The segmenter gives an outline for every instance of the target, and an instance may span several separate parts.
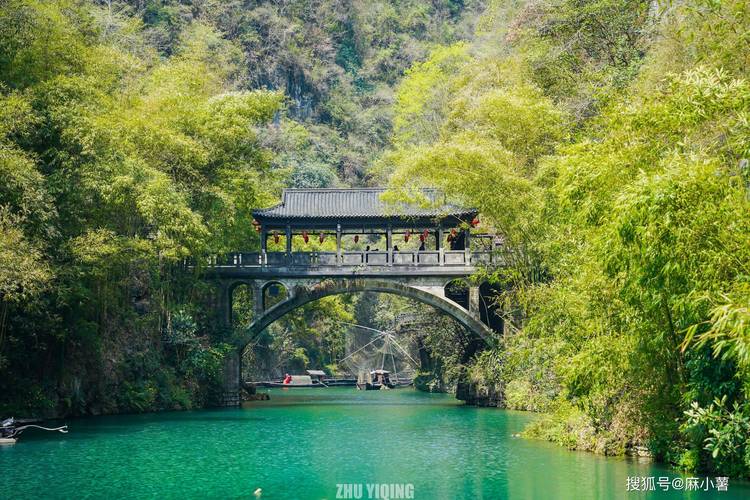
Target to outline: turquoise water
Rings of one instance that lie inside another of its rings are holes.
[[[415,499],[488,498],[539,499],[636,498],[750,498],[750,486],[730,480],[728,492],[626,492],[627,476],[679,477],[667,470],[650,464],[568,451],[550,444],[512,437],[534,416],[525,413],[464,407],[450,396],[420,393],[409,389],[388,391],[358,391],[348,388],[329,389],[271,389],[271,401],[248,403],[241,409],[88,418],[69,421],[70,434],[27,433],[16,446],[0,447],[0,497],[19,498],[254,498],[259,487],[261,499],[335,499],[339,483],[363,484],[363,498],[369,498],[365,483],[397,483],[413,485]]]

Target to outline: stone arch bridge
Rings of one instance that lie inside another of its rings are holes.
[[[481,308],[480,287],[469,285],[467,300],[458,301],[446,294],[446,286],[454,280],[468,278],[481,267],[499,265],[491,237],[471,237],[471,223],[476,221],[476,210],[464,210],[443,203],[438,209],[422,210],[401,206],[395,215],[389,215],[380,199],[381,189],[344,189],[338,190],[286,190],[281,205],[255,212],[255,225],[261,237],[261,252],[235,253],[208,262],[207,278],[217,284],[219,321],[228,329],[232,326],[232,295],[237,286],[246,285],[252,292],[254,314],[252,322],[240,338],[232,338],[238,350],[228,359],[225,369],[225,405],[239,404],[241,353],[250,341],[276,320],[307,303],[336,294],[363,292],[383,292],[407,297],[429,305],[450,316],[470,331],[491,342],[496,335],[489,326],[489,311]],[[282,285],[288,293],[283,300],[267,308],[268,289],[274,285]],[[322,245],[328,237],[336,242],[335,251],[331,243],[327,251],[306,251],[311,232]],[[269,238],[274,242],[269,249]]]

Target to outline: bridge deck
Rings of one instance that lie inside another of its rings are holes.
[[[487,251],[441,251],[356,252],[348,251],[340,252],[267,252],[235,253],[209,259],[208,266],[214,273],[227,276],[256,276],[260,277],[303,276],[325,276],[329,277],[350,276],[455,276],[468,276],[482,266],[499,265],[500,256]]]

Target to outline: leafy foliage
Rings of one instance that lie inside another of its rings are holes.
[[[205,322],[169,340],[174,349],[161,346],[161,323],[170,323],[171,311],[199,296],[198,284],[177,275],[174,268],[184,257],[254,245],[257,237],[244,229],[253,208],[271,201],[276,177],[258,132],[283,105],[280,92],[240,90],[234,80],[242,52],[208,25],[195,23],[175,37],[174,56],[160,61],[142,33],[125,19],[108,16],[95,7],[78,2],[38,2],[30,0],[6,2],[1,6],[3,55],[0,64],[0,168],[6,181],[0,189],[1,258],[0,369],[2,373],[3,411],[46,412],[67,411],[139,411],[205,404],[214,396],[204,392],[218,381],[226,349]],[[24,396],[28,386],[45,396],[36,402]],[[121,44],[124,36],[131,36],[132,46]]]
[[[531,1],[512,8],[502,2],[492,2],[480,24],[480,37],[462,49],[462,59],[440,76],[441,87],[420,96],[420,109],[441,110],[426,117],[405,106],[396,109],[401,131],[425,127],[437,131],[420,142],[401,140],[381,159],[381,171],[389,173],[394,197],[414,196],[417,187],[432,185],[483,212],[483,223],[504,235],[507,267],[489,271],[508,290],[502,304],[515,303],[519,309],[503,311],[514,324],[501,349],[482,354],[471,369],[473,379],[504,385],[509,406],[549,412],[529,433],[570,447],[614,454],[645,444],[656,457],[690,468],[744,477],[750,474],[745,458],[743,416],[750,405],[747,363],[747,294],[750,226],[746,166],[750,101],[746,70],[732,62],[723,37],[736,38],[730,31],[749,14],[745,2],[700,2],[660,11],[646,2],[561,0],[542,5]],[[440,65],[415,65],[400,87],[405,93],[432,79]],[[447,49],[441,49],[434,56],[438,62]]]
[[[704,450],[710,452],[710,460],[714,462],[713,467],[725,471],[732,476],[741,476],[749,465],[750,456],[748,435],[750,435],[750,417],[747,406],[741,407],[735,402],[732,408],[727,408],[726,395],[721,400],[717,399],[706,408],[700,407],[697,402],[693,402],[690,409],[685,412],[688,418],[685,427],[686,431],[692,435],[694,439],[703,438]]]

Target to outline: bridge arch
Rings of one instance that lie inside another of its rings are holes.
[[[425,289],[392,281],[357,278],[358,279],[328,279],[312,285],[298,285],[288,289],[289,297],[265,311],[250,324],[244,336],[238,340],[238,347],[241,353],[250,342],[267,327],[290,312],[306,304],[328,296],[350,293],[367,292],[380,292],[394,294],[413,299],[432,306],[449,315],[460,324],[478,335],[486,342],[491,345],[495,344],[493,333],[481,320],[474,316],[468,311],[449,299]]]

